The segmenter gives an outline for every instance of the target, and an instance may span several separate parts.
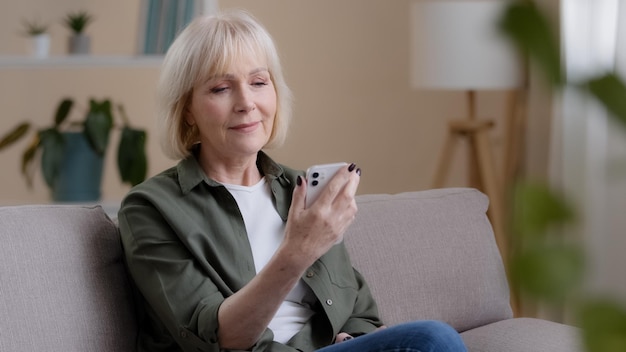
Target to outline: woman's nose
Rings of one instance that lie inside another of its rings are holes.
[[[251,111],[255,109],[255,104],[253,99],[252,94],[246,87],[241,87],[243,88],[238,89],[237,99],[235,105],[235,110],[238,112],[247,112]]]

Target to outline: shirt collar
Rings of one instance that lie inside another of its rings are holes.
[[[210,178],[205,174],[197,160],[195,150],[186,158],[180,161],[177,166],[178,181],[184,195],[188,193],[199,184],[204,181],[211,187],[217,187],[222,186],[222,184]],[[259,151],[257,155],[257,166],[263,175],[267,177],[267,182],[270,182],[277,178],[281,179],[284,178],[284,170],[279,164],[275,162],[266,154],[262,151]]]

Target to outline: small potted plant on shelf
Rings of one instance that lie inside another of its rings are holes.
[[[64,23],[72,33],[69,39],[68,46],[68,50],[70,54],[88,54],[90,51],[90,37],[84,32],[88,24],[90,24],[94,19],[92,15],[85,11],[78,11],[74,12],[68,13],[64,19]]]
[[[74,104],[73,99],[65,98],[57,106],[53,126],[38,130],[24,152],[22,159],[21,172],[25,176],[28,186],[32,187],[35,159],[39,157],[44,180],[51,190],[53,201],[76,201],[87,202],[99,200],[104,157],[109,141],[110,132],[115,127],[111,101],[107,99],[99,101],[90,98],[88,110],[83,120],[71,121],[67,119]],[[134,185],[144,181],[147,170],[147,160],[145,148],[146,130],[136,129],[131,127],[122,105],[118,105],[118,114],[122,122],[120,139],[117,152],[118,169],[122,182]],[[4,149],[22,138],[30,129],[31,123],[23,122],[0,139],[0,150]]]
[[[31,39],[31,42],[29,44],[29,51],[31,55],[37,58],[44,58],[48,56],[50,47],[50,37],[48,33],[48,24],[43,23],[36,19],[31,20],[23,20],[23,24],[25,28],[25,35]]]

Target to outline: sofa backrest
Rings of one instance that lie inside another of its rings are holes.
[[[133,351],[137,332],[132,295],[123,262],[123,256],[117,228],[100,207],[48,205],[0,207],[0,351]],[[416,319],[436,319],[446,321],[461,331],[512,317],[506,277],[490,224],[485,214],[489,200],[481,193],[472,189],[442,189],[393,195],[366,195],[357,197],[359,211],[355,221],[346,234],[345,241],[354,265],[365,277],[378,303],[383,320],[389,325]]]
[[[359,212],[344,238],[353,264],[365,278],[378,304],[380,313],[385,323],[390,324],[419,319],[435,319],[444,321],[462,331],[512,317],[508,286],[504,268],[486,212],[488,205],[488,198],[477,190],[466,188],[449,188],[391,195],[364,195],[357,198]]]
[[[124,267],[121,246],[117,228],[100,207],[89,207],[46,205],[0,207],[0,351],[56,351],[60,352],[97,351],[133,351],[137,332],[131,291]]]

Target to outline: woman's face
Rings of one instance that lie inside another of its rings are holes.
[[[277,102],[276,93],[266,63],[257,59],[248,57],[236,62],[230,67],[224,75],[210,78],[194,87],[190,106],[187,109],[185,118],[187,123],[197,126],[202,146],[202,151],[219,158],[239,158],[253,156],[266,145],[272,132]]]

